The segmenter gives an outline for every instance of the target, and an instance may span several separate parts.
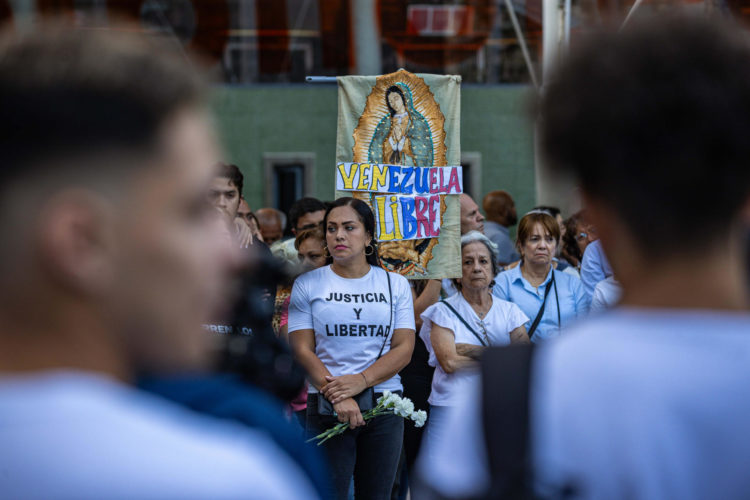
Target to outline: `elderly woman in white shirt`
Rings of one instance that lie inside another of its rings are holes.
[[[497,246],[484,235],[473,230],[461,238],[462,254],[462,277],[453,281],[459,292],[429,307],[421,316],[423,324],[419,334],[430,352],[430,363],[435,369],[429,401],[430,405],[426,439],[428,443],[440,435],[442,423],[449,407],[455,404],[457,388],[467,380],[478,377],[478,360],[485,347],[529,342],[524,325],[529,319],[516,305],[493,296],[491,290],[497,270]]]

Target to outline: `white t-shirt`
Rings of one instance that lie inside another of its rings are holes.
[[[449,374],[444,371],[437,360],[432,347],[430,336],[432,325],[436,324],[453,332],[456,343],[483,345],[480,341],[444,303],[437,302],[426,309],[421,316],[423,323],[420,333],[429,353],[429,364],[436,368],[433,376],[431,392],[428,401],[432,406],[453,406],[456,402],[456,387],[468,380],[476,379],[479,375],[477,369],[470,368]],[[492,305],[484,319],[480,319],[461,293],[457,293],[445,299],[477,333],[481,336],[486,332],[490,346],[510,345],[510,332],[527,322],[528,318],[517,305],[494,297]]]
[[[404,277],[395,273],[390,273],[392,304],[392,315],[386,271],[372,266],[367,274],[360,278],[354,279],[343,278],[332,271],[329,265],[304,274],[297,278],[293,287],[290,300],[288,330],[291,336],[297,330],[313,329],[315,333],[315,353],[333,376],[360,373],[375,362],[384,343],[383,356],[390,350],[393,329],[415,329],[414,312],[410,286]],[[403,390],[397,373],[390,379],[374,387],[375,392]],[[318,390],[310,383],[308,391],[314,393]]]
[[[599,282],[595,287],[590,308],[590,313],[596,313],[613,307],[619,300],[622,294],[622,288],[619,283],[615,280],[614,276],[610,276]]]
[[[225,498],[286,499],[315,497],[314,490],[299,468],[262,432],[188,411],[174,404],[100,376],[81,372],[50,372],[31,376],[5,376],[0,379],[0,494],[3,498],[53,498],[100,499],[171,498],[190,499]]]
[[[450,297],[456,294],[458,291],[453,281],[455,280],[446,278],[442,280],[442,289],[443,293],[446,297]]]
[[[589,499],[745,499],[750,491],[750,431],[750,314],[694,311],[624,308],[609,311],[574,326],[567,334],[537,347],[531,378],[531,450],[536,490],[542,498],[563,496],[561,491],[570,485],[576,491],[570,497]],[[476,383],[464,387],[446,425],[453,431],[421,456],[418,469],[427,483],[448,498],[479,495],[490,483],[481,412],[481,386]]]

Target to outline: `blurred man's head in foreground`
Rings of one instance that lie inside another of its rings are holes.
[[[696,18],[663,16],[640,22],[631,22],[624,30],[597,36],[574,51],[547,86],[541,106],[542,142],[549,166],[571,172],[579,180],[589,212],[615,270],[624,285],[641,270],[672,272],[677,278],[679,262],[710,261],[718,256],[725,266],[734,265],[737,246],[750,195],[750,48],[747,33],[732,25]],[[650,278],[641,272],[641,282]]]
[[[6,370],[67,367],[108,371],[127,377],[135,370],[162,370],[195,367],[204,361],[206,337],[199,326],[227,299],[221,296],[237,259],[221,232],[221,219],[206,200],[215,173],[211,168],[218,153],[204,105],[204,86],[182,54],[173,53],[158,39],[132,34],[132,30],[80,30],[42,23],[34,30],[23,34],[4,32],[0,45],[0,155],[3,159],[0,174],[0,226],[4,242],[0,251],[0,312],[4,326],[0,341],[18,347],[22,355],[1,360]]]

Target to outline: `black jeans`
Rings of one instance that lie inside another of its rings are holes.
[[[389,499],[394,482],[400,457],[403,439],[404,422],[403,418],[391,414],[377,417],[362,427],[347,430],[342,434],[332,438],[322,445],[327,456],[332,477],[333,497],[338,500],[346,500],[353,475],[356,500],[374,499],[373,500]],[[337,417],[331,416],[323,416],[318,413],[317,394],[309,394],[308,398],[306,428],[308,438],[317,435],[338,423]]]

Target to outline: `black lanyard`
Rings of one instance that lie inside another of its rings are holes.
[[[480,341],[481,345],[485,346],[489,346],[489,337],[485,334],[484,340],[465,320],[447,301],[441,300],[442,303],[447,306],[450,311],[455,315],[474,336]]]
[[[544,313],[548,296],[552,287],[555,289],[555,296],[557,308],[558,328],[561,328],[561,317],[560,312],[558,292],[556,284],[554,268],[551,271],[551,278],[546,287],[543,302],[531,326],[527,332],[530,340],[534,334],[541,320]]]

